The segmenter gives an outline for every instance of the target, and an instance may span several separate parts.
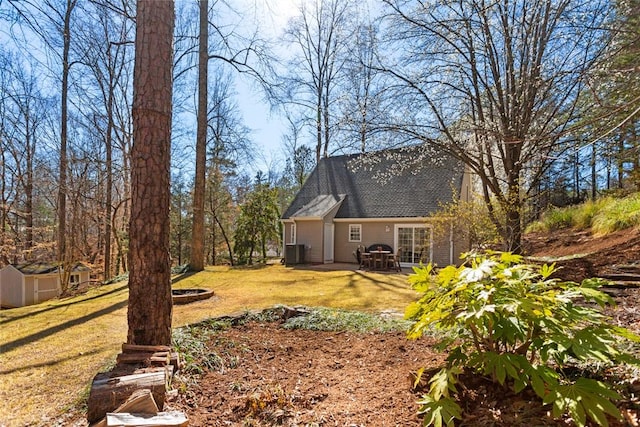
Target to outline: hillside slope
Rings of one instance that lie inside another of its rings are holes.
[[[633,229],[622,230],[603,236],[595,236],[588,231],[578,231],[571,229],[566,229],[547,233],[530,233],[525,236],[524,243],[526,255],[549,262],[555,262],[562,267],[558,274],[561,279],[578,281],[588,277],[606,277],[618,274],[636,272],[640,275],[640,231]]]

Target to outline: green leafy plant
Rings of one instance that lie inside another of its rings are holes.
[[[371,332],[381,332],[402,331],[407,329],[411,323],[399,318],[393,318],[383,317],[377,314],[330,308],[321,307],[307,308],[308,313],[300,316],[289,319],[282,325],[286,329],[303,329],[321,331],[346,331],[366,333]]]
[[[626,329],[610,325],[600,309],[614,301],[599,289],[605,282],[599,279],[587,279],[580,284],[553,279],[554,265],[538,266],[524,263],[521,256],[508,253],[487,252],[464,255],[465,262],[460,267],[450,266],[435,272],[432,265],[415,269],[409,280],[422,297],[406,309],[406,317],[415,321],[409,332],[409,337],[416,338],[435,329],[443,333],[438,347],[449,352],[445,366],[430,379],[428,393],[419,401],[425,425],[452,426],[455,419],[461,419],[461,409],[455,400],[456,386],[460,374],[465,370],[488,376],[495,382],[512,387],[516,393],[530,386],[544,404],[552,404],[555,418],[567,413],[577,425],[584,426],[588,419],[607,427],[607,416],[620,419],[620,412],[612,402],[621,397],[600,381],[586,378],[573,379],[563,374],[563,367],[578,362],[639,363],[634,357],[619,349],[619,337],[639,342],[640,338]]]

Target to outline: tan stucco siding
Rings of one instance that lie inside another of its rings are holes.
[[[378,222],[369,220],[338,220],[334,222],[334,261],[342,263],[356,263],[353,254],[360,245],[367,247],[377,243],[388,244],[396,251],[397,240],[395,234],[397,226],[405,224],[410,225],[424,224],[429,229],[429,225],[422,220],[414,218],[405,219],[383,219]],[[296,221],[296,244],[305,245],[305,263],[324,263],[324,225],[326,221],[318,219],[312,220]],[[453,236],[454,247],[451,249],[451,236],[448,232],[443,236],[432,235],[433,240],[430,250],[431,260],[440,266],[449,265],[451,261],[459,264],[459,253],[467,250],[465,242]],[[349,226],[356,224],[361,226],[361,241],[349,242]],[[286,223],[284,236],[288,245],[290,241],[290,223]]]
[[[356,221],[355,221],[351,223],[347,223],[341,222],[335,223],[334,236],[334,256],[335,262],[344,263],[355,263],[356,259],[352,255],[360,245],[364,244],[363,241],[359,242],[349,242],[349,224],[362,224]]]
[[[296,221],[296,244],[303,244],[305,247],[305,263],[323,263],[323,229],[324,223],[320,220],[308,220],[304,221]]]
[[[389,244],[396,252],[397,248],[397,243],[395,233],[396,226],[400,226],[404,224],[423,224],[429,229],[428,223],[412,218],[405,219],[390,219],[377,222],[352,220],[348,222],[341,221],[336,223],[335,232],[335,258],[336,262],[356,262],[352,254],[360,244],[366,247],[378,243]],[[449,265],[452,259],[454,264],[459,262],[459,253],[467,250],[465,243],[454,237],[454,241],[453,252],[451,248],[451,236],[448,232],[443,236],[432,235],[433,242],[430,249],[431,261],[440,266]],[[349,242],[349,224],[360,224],[362,237],[361,242]]]
[[[360,244],[366,247],[380,242],[394,247],[394,221],[370,222],[364,222],[354,219],[353,221],[336,223],[335,232],[335,262],[356,262],[352,254]],[[361,224],[361,242],[349,242],[349,224]]]
[[[368,223],[363,224],[363,232],[362,230],[364,245],[368,247],[373,244],[381,243],[390,245],[395,251],[394,242],[394,223],[389,221],[382,222]]]
[[[454,264],[460,265],[462,261],[459,256],[463,253],[470,252],[471,246],[468,238],[458,232],[457,234],[454,234]]]
[[[460,192],[459,197],[461,201],[467,202],[471,200],[473,196],[473,191],[471,178],[471,174],[468,167],[466,167],[461,184]]]
[[[450,264],[451,254],[451,249],[449,238],[444,236],[438,236],[434,235],[433,250],[433,255],[432,262],[438,266],[443,267]],[[455,253],[454,256],[455,259]]]

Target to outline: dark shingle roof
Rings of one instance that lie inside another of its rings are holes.
[[[294,216],[298,217],[321,218],[328,214],[333,209],[339,204],[340,204],[345,197],[345,195],[333,196],[335,195],[319,195],[303,206],[296,212]]]
[[[58,271],[58,263],[48,262],[30,262],[26,263],[14,265],[15,268],[24,274],[27,275],[45,274],[54,273]],[[78,263],[73,264],[71,271],[75,272],[88,271],[92,270],[88,266],[82,263],[78,262]]]
[[[372,218],[423,217],[438,209],[441,203],[452,200],[454,190],[460,192],[464,168],[461,163],[448,156],[434,153],[421,146],[411,148],[381,151],[376,153],[338,156],[321,159],[319,163],[283,215],[283,219],[314,216],[309,214],[309,208],[318,197],[326,202],[326,196],[334,196],[328,200],[339,201],[342,196],[346,196],[334,218]]]

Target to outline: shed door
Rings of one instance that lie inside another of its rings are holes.
[[[324,223],[324,263],[334,263],[334,223]]]

